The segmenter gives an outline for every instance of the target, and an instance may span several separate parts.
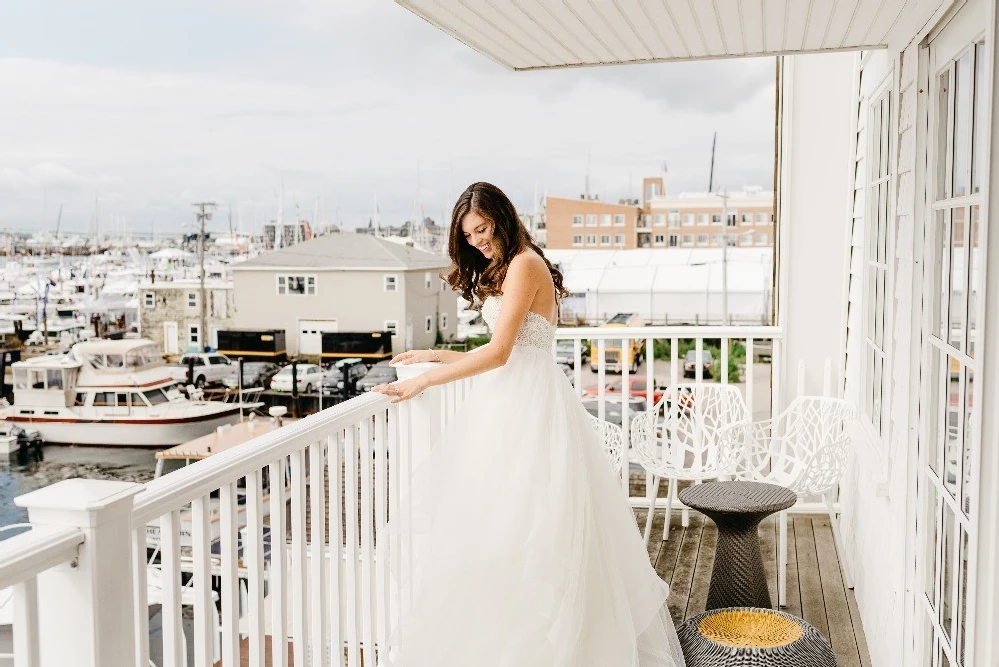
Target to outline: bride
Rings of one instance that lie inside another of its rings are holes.
[[[412,605],[401,616],[391,663],[403,667],[683,667],[684,661],[666,605],[668,587],[653,570],[619,478],[612,472],[585,409],[551,356],[559,299],[566,295],[562,276],[531,240],[509,199],[494,185],[479,182],[467,187],[454,207],[448,247],[453,264],[444,279],[468,302],[478,302],[493,333],[490,343],[472,352],[418,350],[397,355],[393,363],[442,362],[440,366],[415,378],[374,388],[397,402],[411,399],[429,387],[479,375],[443,439],[416,472],[410,499],[415,550]]]

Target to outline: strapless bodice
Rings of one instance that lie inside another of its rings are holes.
[[[545,317],[533,311],[529,311],[516,337],[515,344],[538,348],[550,352],[553,346],[556,329]],[[502,296],[489,296],[484,300],[481,313],[483,318],[492,330],[494,330],[502,307]]]

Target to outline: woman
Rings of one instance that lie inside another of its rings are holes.
[[[478,302],[494,334],[488,344],[470,353],[422,350],[397,355],[393,363],[442,362],[440,366],[415,378],[374,388],[400,403],[433,386],[479,375],[443,440],[419,468],[408,503],[413,512],[416,552],[412,607],[402,616],[392,663],[405,667],[682,667],[683,659],[665,603],[669,590],[651,566],[619,479],[611,470],[587,413],[551,356],[559,299],[566,295],[562,277],[531,240],[509,199],[494,185],[476,182],[461,193],[453,212],[448,252],[454,264],[444,278],[469,302]]]

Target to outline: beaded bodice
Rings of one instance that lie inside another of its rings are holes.
[[[516,337],[515,344],[535,347],[550,352],[553,344],[556,327],[540,314],[529,311]],[[502,296],[489,296],[484,300],[481,312],[483,318],[491,329],[495,328],[500,312],[502,304]]]

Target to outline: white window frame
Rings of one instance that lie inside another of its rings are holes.
[[[383,292],[399,292],[399,278],[398,274],[388,274],[383,276]]]
[[[276,277],[276,291],[278,295],[291,296],[315,296],[317,293],[317,277],[313,274],[278,274]],[[287,288],[288,284],[290,278],[303,279],[305,286],[305,292],[301,294],[289,292]]]
[[[594,227],[598,226],[598,214],[586,214],[586,227]]]
[[[432,333],[433,329],[433,323],[434,319],[433,316],[425,316],[425,333]]]
[[[198,308],[198,292],[186,292],[186,303],[188,308]]]
[[[611,235],[607,234],[601,234],[600,237],[600,246],[611,246]]]
[[[583,246],[583,235],[573,235],[571,241],[573,246]]]
[[[429,290],[432,289],[432,272],[425,272],[424,277],[425,289]]]
[[[155,293],[147,291],[143,293],[143,309],[155,309]]]
[[[696,244],[699,246],[707,246],[709,242],[709,238],[708,234],[704,233],[699,233],[696,238]]]
[[[682,221],[681,225],[685,227],[689,226],[693,226],[695,223],[695,214],[691,213],[685,213],[682,217]]]
[[[667,238],[667,247],[677,247],[679,243],[679,234],[669,234]]]
[[[613,244],[617,246],[623,246],[625,241],[624,240],[624,234],[615,234],[613,238]]]
[[[651,227],[651,215],[642,213],[640,218],[639,225],[640,228],[647,229]]]
[[[740,224],[745,226],[753,224],[753,213],[748,213],[742,212],[744,213],[740,213]]]
[[[665,245],[666,239],[666,235],[660,233],[653,236],[653,245],[657,246],[661,246]]]
[[[872,440],[880,445],[882,451],[886,451],[891,407],[892,318],[894,283],[891,267],[894,263],[893,217],[894,213],[894,174],[895,166],[892,153],[896,148],[894,138],[892,116],[896,102],[892,94],[892,77],[888,76],[870,97],[866,110],[865,199],[863,248],[863,309],[861,319],[862,365],[860,413],[861,421]],[[879,416],[875,421],[873,397],[876,381],[871,361],[872,354],[881,364]],[[877,258],[877,245],[871,241],[876,233],[878,239],[883,233],[885,246],[883,261]],[[888,114],[881,116],[879,130],[874,132],[877,110],[885,102]],[[883,276],[881,307],[878,311],[877,297],[878,278]],[[880,346],[877,341],[876,326],[880,326]],[[879,156],[884,156],[883,160],[874,160]]]
[[[623,227],[626,223],[626,219],[624,214],[614,214],[614,226],[619,227]]]
[[[706,213],[698,213],[697,216],[697,224],[704,225],[709,224],[710,216]]]
[[[711,243],[712,247],[723,247],[723,235],[719,233],[711,234]]]
[[[755,236],[756,244],[760,246],[766,246],[768,243],[768,235],[765,233],[757,233]]]
[[[716,213],[711,215],[711,224],[721,224],[722,220],[722,214],[720,213]]]
[[[582,214],[574,214],[572,217],[572,221],[571,225],[574,227],[579,227],[583,226],[584,218]]]
[[[447,313],[440,313],[440,323],[439,325],[441,330],[447,330]]]
[[[613,218],[611,214],[607,213],[602,213],[604,214],[600,214],[600,227],[609,227],[613,225]]]
[[[189,346],[197,345],[201,347],[201,341],[200,324],[189,323],[187,327],[187,337]]]
[[[653,225],[656,227],[662,227],[666,225],[666,214],[660,213],[654,214],[654,220]]]
[[[693,236],[690,234],[684,234],[681,238],[681,246],[685,247],[689,247],[693,245]]]
[[[586,246],[595,246],[597,243],[597,235],[593,234],[586,234]]]
[[[385,320],[383,330],[391,332],[393,337],[394,336],[398,335],[398,320]]]

